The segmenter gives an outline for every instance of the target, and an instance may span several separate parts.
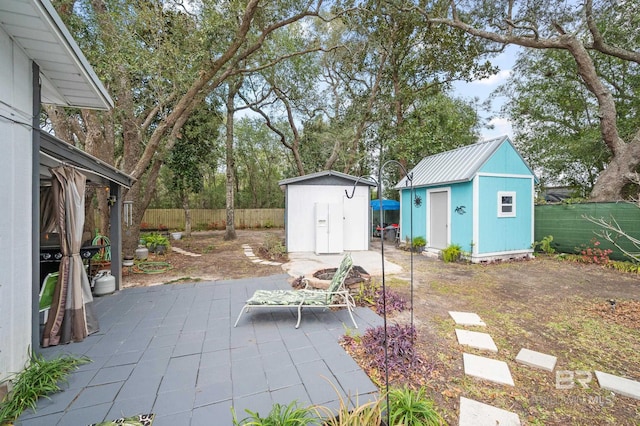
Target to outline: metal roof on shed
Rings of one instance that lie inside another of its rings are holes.
[[[359,184],[372,186],[376,186],[376,183],[366,178],[358,177],[339,172],[332,170],[325,171],[299,176],[279,181],[279,185],[282,186],[293,184],[311,184],[328,185],[340,183]]]
[[[505,141],[510,143],[507,136],[499,137],[430,156],[426,157],[417,164],[409,173],[413,173],[413,179],[412,183],[414,187],[453,183],[470,181],[483,165],[498,149]],[[407,187],[407,177],[404,177],[395,187],[395,189],[401,189]]]

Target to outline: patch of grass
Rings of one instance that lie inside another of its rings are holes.
[[[44,397],[61,390],[59,383],[66,381],[66,376],[80,365],[90,362],[88,357],[63,356],[49,360],[38,354],[32,353],[26,368],[9,381],[14,385],[12,389],[6,397],[0,404],[0,425],[9,424],[16,420],[24,410],[30,408],[35,412],[38,399]]]

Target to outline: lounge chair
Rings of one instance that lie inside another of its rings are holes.
[[[257,290],[250,299],[248,299],[240,312],[234,326],[236,327],[243,313],[248,311],[252,308],[288,308],[297,307],[298,317],[295,328],[300,327],[302,308],[318,308],[327,309],[337,307],[346,307],[350,317],[355,327],[358,327],[354,319],[352,312],[355,306],[354,300],[345,286],[345,281],[353,264],[350,254],[346,254],[341,263],[327,289],[328,290],[315,290],[309,289],[308,284],[305,279],[305,288],[300,290]]]

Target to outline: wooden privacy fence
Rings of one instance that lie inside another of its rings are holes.
[[[602,217],[606,220],[614,218],[623,230],[633,237],[640,239],[640,207],[631,203],[621,202],[618,203],[590,203],[539,205],[535,206],[535,218],[534,235],[535,241],[540,241],[547,236],[553,236],[552,246],[557,252],[574,253],[576,249],[584,246],[593,247],[591,241],[594,237],[601,243],[599,247],[603,249],[612,249],[613,253],[609,257],[615,260],[629,260],[617,248],[594,233],[603,229],[582,217],[589,216],[598,219]],[[625,249],[632,252],[637,251],[628,240],[621,238],[617,241]]]
[[[235,209],[234,224],[236,229],[257,228],[284,228],[284,209]],[[180,230],[184,229],[185,221],[183,209],[149,209],[144,213],[141,229],[159,229]],[[226,225],[226,209],[192,209],[191,214],[192,230],[202,230],[225,229]]]

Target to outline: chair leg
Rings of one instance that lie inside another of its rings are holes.
[[[351,319],[356,329],[358,328],[358,326],[352,314],[353,307],[355,307],[355,302],[351,296],[352,295],[349,295],[347,301],[347,309]]]
[[[234,329],[236,327],[240,319],[240,318],[245,311],[245,308],[247,313],[249,309],[249,307],[248,305],[244,305],[240,312],[234,325]]]
[[[300,322],[301,322],[301,318],[302,304],[299,304],[298,307],[298,316],[297,323],[295,327],[296,329],[299,328]]]

